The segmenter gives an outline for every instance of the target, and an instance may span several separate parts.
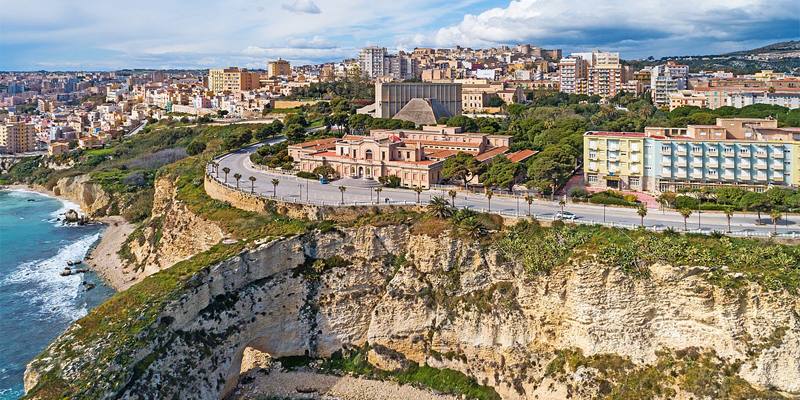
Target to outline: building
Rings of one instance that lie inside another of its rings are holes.
[[[70,149],[69,147],[69,143],[65,141],[51,141],[48,145],[48,156],[56,156],[64,154],[69,153]]]
[[[387,51],[385,47],[380,47],[372,46],[361,49],[359,56],[359,63],[362,76],[372,79],[387,75],[385,65],[385,59],[387,55]]]
[[[36,133],[34,124],[13,121],[0,124],[0,151],[7,153],[23,153],[36,150]]]
[[[584,137],[585,180],[588,187],[603,189],[613,189],[656,192],[675,191],[687,188],[733,186],[755,191],[763,191],[772,186],[800,186],[800,128],[778,128],[777,121],[772,119],[718,118],[715,125],[691,125],[686,128],[647,127],[644,132],[587,132]]]
[[[562,59],[559,63],[560,87],[561,92],[574,94],[597,95],[603,97],[612,97],[623,88],[625,81],[623,74],[623,68],[620,62],[619,53],[595,51],[591,53],[576,53],[567,58]]]
[[[270,61],[267,66],[268,78],[279,77],[292,77],[292,72],[291,67],[289,62],[285,60],[280,59],[275,61]]]
[[[234,92],[253,90],[259,88],[260,84],[260,74],[235,67],[221,69],[210,69],[208,77],[208,89],[215,93]]]
[[[322,165],[330,165],[339,177],[378,179],[382,177],[393,176],[399,177],[401,186],[426,188],[441,181],[441,170],[444,160],[461,152],[472,154],[481,162],[487,162],[495,157],[506,153],[510,145],[510,136],[484,134],[480,133],[461,133],[459,128],[436,126],[427,126],[419,130],[373,130],[367,135],[346,135],[340,139],[336,138],[321,139],[288,146],[288,151],[298,169],[309,172]],[[531,155],[514,153],[514,159],[524,159]]]
[[[651,70],[650,79],[651,96],[654,104],[659,107],[665,107],[670,105],[670,94],[687,89],[688,85],[688,76],[689,68],[685,65],[680,65],[671,61],[663,65],[654,66]]]
[[[374,117],[379,118],[392,118],[396,114],[413,98],[418,98],[435,100],[453,116],[462,115],[462,91],[461,84],[453,83],[389,83],[377,82],[375,88],[375,102]]]
[[[681,90],[669,94],[669,107],[670,111],[683,106],[694,106],[704,108],[708,108],[708,100],[705,94],[692,91],[693,90]]]
[[[728,103],[731,107],[740,108],[755,104],[765,104],[781,106],[791,109],[795,109],[800,108],[800,92],[768,92],[746,92],[732,93],[728,95]]]

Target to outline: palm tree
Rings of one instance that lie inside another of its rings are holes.
[[[452,215],[452,210],[450,206],[446,200],[442,197],[438,196],[434,196],[431,200],[427,207],[429,212],[434,216],[438,218],[446,218]]]
[[[230,168],[228,167],[223,167],[223,169],[222,169],[225,175],[225,183],[227,183],[227,178],[230,171]]]
[[[777,234],[777,224],[782,217],[782,213],[780,211],[776,210],[772,210],[770,213],[770,217],[773,223],[774,231],[775,234]]]
[[[420,195],[423,190],[420,186],[414,186],[413,191],[416,192],[417,196],[417,204],[421,203],[420,202]]]
[[[532,195],[528,194],[524,197],[524,199],[528,205],[528,216],[531,216],[531,208],[533,201],[534,203],[534,198]]]
[[[271,180],[271,182],[273,186],[273,198],[277,197],[276,196],[276,193],[277,187],[280,182],[277,178],[275,178]]]
[[[563,214],[565,205],[566,204],[564,200],[560,200],[558,204],[559,204],[561,211],[562,215]]]
[[[239,181],[242,177],[242,175],[238,173],[235,173],[234,175],[234,179],[236,180],[236,184],[237,190],[239,187]]]
[[[684,231],[688,231],[688,224],[687,220],[691,215],[692,214],[692,210],[688,208],[682,208],[678,210],[679,214],[683,217],[684,221]]]
[[[724,211],[725,217],[726,215],[728,229],[727,232],[731,234],[731,220],[734,214],[734,211],[732,207],[727,207]]]
[[[376,197],[376,204],[379,203],[380,203],[380,195],[383,189],[381,187],[377,187],[376,189],[375,187]]]
[[[488,202],[488,212],[491,212],[491,200],[493,196],[493,194],[492,190],[488,189],[486,191],[486,195]]]
[[[640,226],[642,227],[644,226],[643,221],[648,212],[647,208],[644,204],[640,204],[637,209],[637,213],[640,217]]]
[[[455,199],[457,195],[457,194],[456,190],[450,190],[449,189],[448,194],[451,199],[451,204],[454,208],[455,206]]]
[[[251,193],[254,193],[254,184],[257,179],[253,176],[251,176],[248,178],[251,182]]]
[[[341,203],[343,206],[344,202],[344,194],[346,190],[346,187],[344,186],[339,186],[339,189],[341,193]]]

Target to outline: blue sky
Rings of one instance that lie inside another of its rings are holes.
[[[558,47],[568,52],[596,49],[620,51],[625,58],[696,54],[711,54],[756,47],[773,42],[800,38],[800,0],[590,0],[459,0],[443,1],[421,0],[199,0],[181,2],[170,0],[139,0],[131,2],[47,0],[29,1],[0,0],[0,70],[87,70],[133,68],[204,68],[231,65],[262,68],[267,60],[281,57],[296,63],[335,61],[354,56],[361,46],[376,44],[395,50],[425,46],[448,47],[456,45],[482,47],[504,44],[529,43],[549,48]]]

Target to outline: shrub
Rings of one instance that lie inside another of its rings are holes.
[[[694,210],[698,209],[699,201],[697,198],[683,195],[680,195],[675,198],[674,208],[679,209],[686,208]]]
[[[186,151],[188,155],[196,155],[201,153],[206,150],[206,145],[204,142],[195,140],[190,143],[187,147]]]
[[[318,179],[318,175],[315,174],[311,172],[303,171],[299,171],[296,175],[297,177],[305,179],[310,179],[314,180]]]
[[[400,186],[401,180],[398,176],[392,175],[388,175],[390,176],[383,176],[379,177],[379,182],[385,186],[385,187],[392,188],[396,188]]]

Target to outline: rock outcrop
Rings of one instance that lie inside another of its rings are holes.
[[[728,291],[708,283],[702,269],[662,265],[652,266],[649,278],[634,278],[585,254],[546,274],[531,276],[520,267],[479,244],[447,236],[435,238],[412,234],[406,226],[365,227],[277,239],[210,267],[195,275],[161,311],[156,322],[141,332],[149,338],[131,357],[118,357],[112,365],[92,366],[90,360],[101,352],[115,351],[96,343],[84,343],[79,350],[68,346],[71,328],[48,348],[46,357],[31,364],[26,374],[26,389],[33,389],[41,375],[58,372],[63,383],[92,373],[92,386],[72,396],[93,398],[177,398],[218,399],[236,387],[243,352],[248,346],[276,357],[304,355],[324,358],[343,348],[369,348],[369,361],[388,370],[413,362],[458,370],[495,389],[504,399],[547,398],[591,398],[606,390],[587,381],[600,370],[589,365],[571,374],[555,376],[554,361],[567,349],[588,357],[610,353],[635,365],[652,365],[666,352],[708,351],[733,366],[731,377],[757,388],[770,388],[800,395],[800,299],[785,292],[767,292],[754,284]]]
[[[129,252],[132,257],[128,262],[127,268],[139,271],[139,279],[143,278],[208,249],[215,244],[219,243],[225,236],[224,231],[217,225],[204,219],[193,212],[184,204],[176,199],[176,189],[173,181],[167,178],[160,178],[156,181],[151,218],[143,227],[139,235],[128,242]]]
[[[79,176],[60,178],[52,189],[52,192],[57,196],[65,198],[78,204],[83,212],[92,217],[111,215],[116,214],[112,209],[113,201],[111,195],[104,190],[99,184],[91,182],[91,177],[88,175],[77,175]]]

